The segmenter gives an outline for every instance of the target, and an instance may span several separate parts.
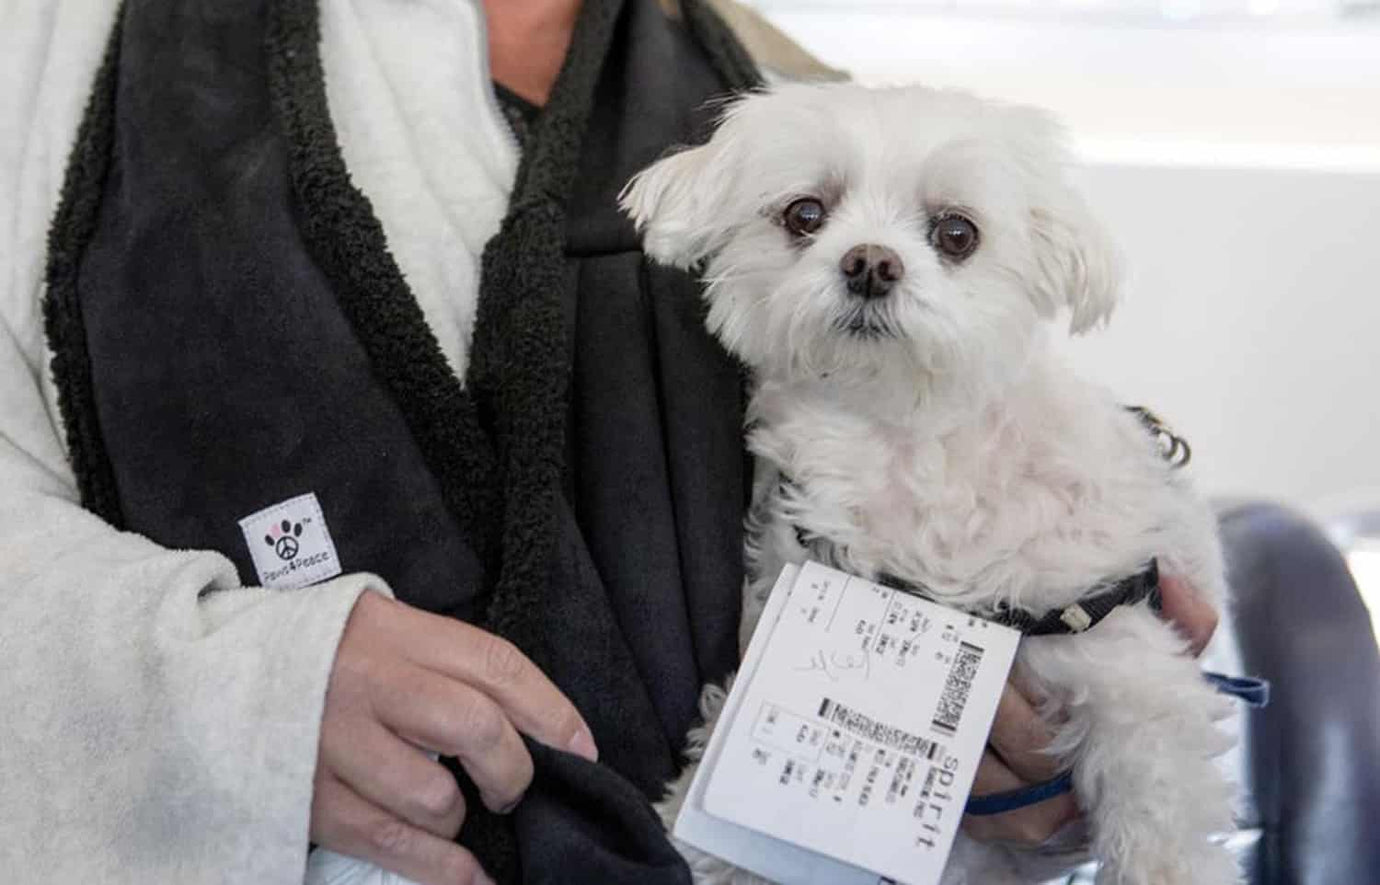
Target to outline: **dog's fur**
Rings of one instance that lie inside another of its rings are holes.
[[[1092,329],[1112,312],[1120,280],[1114,250],[1067,179],[1061,130],[1040,112],[932,89],[790,85],[732,103],[708,144],[666,157],[635,177],[621,198],[653,260],[704,272],[710,331],[754,373],[748,440],[759,470],[749,528],[742,636],[744,648],[780,567],[814,556],[860,576],[893,575],[924,586],[941,601],[981,614],[1009,605],[1043,615],[1143,567],[1152,557],[1218,606],[1227,591],[1213,517],[1141,424],[1105,391],[1077,377],[1055,358],[1045,322],[1067,313],[1071,333]],[[1227,744],[1213,723],[1223,710],[1176,632],[1145,605],[1118,609],[1085,635],[1025,638],[1016,667],[1057,736],[1049,751],[1072,770],[1105,882],[1121,885],[1225,885],[1239,878],[1230,855],[1207,837],[1232,825],[1230,788],[1212,760]],[[977,885],[1042,881],[1036,853],[976,843],[961,834],[944,881]],[[859,243],[888,247],[904,262],[904,276],[886,296],[866,301],[848,292],[839,261]],[[954,211],[977,224],[978,247],[965,261],[948,258],[931,244],[931,224]],[[819,198],[828,211],[822,228],[796,237],[781,222],[784,208],[801,197]],[[753,882],[754,877],[688,849],[699,882]],[[712,726],[723,694],[716,687],[705,692],[706,726],[692,736],[692,757]],[[660,810],[673,820],[692,772],[686,772]]]

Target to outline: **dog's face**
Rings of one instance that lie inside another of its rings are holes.
[[[785,86],[735,102],[708,143],[667,157],[637,175],[622,194],[622,205],[643,233],[647,253],[664,264],[703,267],[712,330],[728,348],[757,370],[784,375],[869,372],[900,359],[930,373],[957,374],[991,364],[995,355],[1021,352],[1040,321],[1067,307],[1073,331],[1088,329],[1109,315],[1118,280],[1111,248],[1066,181],[1059,129],[1036,110],[987,103],[966,94],[915,87],[877,90],[851,85]]]

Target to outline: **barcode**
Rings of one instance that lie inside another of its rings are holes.
[[[970,693],[972,684],[984,653],[982,648],[967,642],[961,642],[958,651],[954,658],[939,702],[932,723],[938,729],[949,734],[955,734]]]
[[[853,734],[908,754],[918,755],[933,760],[942,748],[937,742],[909,733],[901,729],[881,723],[826,697],[820,706],[819,716]]]

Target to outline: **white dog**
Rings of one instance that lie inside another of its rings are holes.
[[[744,647],[781,565],[814,557],[861,576],[902,578],[942,602],[984,615],[1019,609],[1037,616],[1059,611],[1156,561],[1219,606],[1227,592],[1213,517],[1141,422],[1104,390],[1073,375],[1052,354],[1045,323],[1065,311],[1073,334],[1101,324],[1113,310],[1119,279],[1112,247],[1066,179],[1061,131],[1039,111],[991,103],[954,91],[794,85],[752,95],[731,104],[709,143],[666,157],[635,177],[621,198],[655,261],[704,271],[710,331],[753,371],[748,440],[759,470],[749,528],[742,638]],[[1232,826],[1231,790],[1212,759],[1230,743],[1216,727],[1224,703],[1203,680],[1181,637],[1144,603],[1119,607],[1086,632],[1025,638],[1016,664],[1057,736],[1049,751],[1071,771],[1102,867],[1099,882],[1121,885],[1225,885],[1239,880],[1233,858],[1209,837]],[[944,881],[974,885],[1040,881],[1034,854],[974,842],[960,835]],[[698,882],[742,883],[756,878],[687,848]],[[706,726],[692,735],[692,747],[701,748],[724,692],[706,689]],[[687,771],[659,810],[673,820],[692,772]]]

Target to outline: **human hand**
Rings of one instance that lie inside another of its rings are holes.
[[[491,881],[472,854],[454,842],[467,808],[454,777],[426,751],[456,757],[479,789],[486,808],[504,813],[517,804],[530,782],[534,765],[518,733],[596,761],[597,751],[590,730],[569,700],[511,643],[468,624],[431,614],[371,592],[362,593],[345,627],[328,686],[314,784],[310,831],[312,841],[342,854],[359,857],[424,885],[485,885]]]
[[[1023,692],[1018,680],[1012,680],[1004,687],[987,747],[977,771],[972,792],[975,796],[1020,789],[1053,779],[1060,773],[1056,759],[1041,751],[1051,743],[1053,736],[1035,711],[1030,692]],[[1044,843],[1081,814],[1072,793],[1065,793],[1040,803],[997,815],[977,817],[965,816],[962,823],[966,833],[981,841],[1004,841],[1033,847]],[[1173,576],[1161,574],[1162,615],[1181,631],[1195,656],[1201,654],[1217,628],[1218,615],[1188,584]]]

